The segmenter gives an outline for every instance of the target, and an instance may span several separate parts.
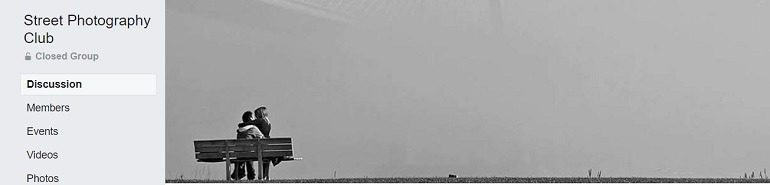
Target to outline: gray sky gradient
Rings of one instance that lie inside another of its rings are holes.
[[[167,177],[206,178],[223,178],[223,164],[195,163],[191,141],[198,139],[233,138],[241,113],[261,105],[269,106],[274,136],[294,137],[296,155],[306,160],[285,163],[272,170],[274,178],[330,178],[335,170],[338,177],[444,176],[451,172],[464,176],[584,176],[589,168],[603,171],[604,176],[700,177],[735,177],[749,171],[770,167],[770,113],[770,1],[641,0],[637,1],[559,0],[502,1],[500,31],[491,26],[488,1],[407,1],[395,8],[375,4],[369,14],[352,11],[330,15],[258,1],[167,1],[166,68],[166,165]]]

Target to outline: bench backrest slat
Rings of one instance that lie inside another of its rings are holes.
[[[292,145],[290,144],[279,144],[277,145],[263,145],[262,148],[264,150],[292,150]]]
[[[255,139],[223,139],[221,140],[198,140],[194,141],[195,145],[198,146],[221,146],[227,144],[227,145],[244,144],[249,144]],[[264,144],[288,144],[292,143],[291,138],[265,138],[259,140]]]
[[[196,158],[201,160],[212,159],[221,159],[225,158],[225,154],[223,153],[198,153],[197,155],[196,153]],[[242,152],[240,153],[230,153],[230,157],[232,158],[239,159],[256,159],[257,157],[257,153],[253,152]],[[290,151],[266,151],[264,152],[263,153],[263,157],[277,157],[292,156],[294,152]]]
[[[195,152],[206,153],[223,153],[224,151],[239,152],[249,152],[256,151],[256,146],[245,146],[241,145],[239,146],[227,146],[229,147],[221,146],[200,146],[195,148]],[[292,145],[263,145],[263,150],[268,151],[279,151],[292,150]]]

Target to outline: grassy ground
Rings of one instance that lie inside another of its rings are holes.
[[[533,177],[529,178],[517,177],[482,177],[476,178],[472,177],[464,178],[459,178],[433,177],[431,178],[348,178],[326,179],[285,179],[265,181],[256,181],[257,182],[282,183],[590,183],[682,183],[770,183],[770,179],[750,179],[728,178],[642,178],[638,177],[622,178],[603,178],[599,179],[595,178],[555,177]],[[167,183],[228,183],[228,181],[222,180],[177,180],[167,180]],[[253,183],[254,181],[231,181],[235,183]]]

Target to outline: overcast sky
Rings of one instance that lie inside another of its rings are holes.
[[[236,126],[243,111],[265,104],[270,111],[274,137],[289,136],[294,139],[295,155],[305,160],[283,163],[271,170],[273,178],[331,178],[335,170],[338,177],[360,177],[445,176],[450,173],[466,176],[586,176],[587,169],[602,170],[604,176],[696,177],[736,177],[750,171],[770,167],[770,31],[770,1],[640,0],[636,1],[560,0],[501,1],[499,25],[495,26],[494,8],[484,1],[385,1],[362,11],[322,11],[261,1],[167,1],[166,68],[166,176],[173,179],[183,173],[186,178],[223,178],[223,164],[195,163],[192,140],[234,138]]]

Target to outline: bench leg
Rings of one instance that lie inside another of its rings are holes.
[[[263,162],[260,160],[259,159],[257,163],[258,169],[258,178],[259,180],[263,180],[264,176],[263,175],[263,171],[264,169],[262,168]]]
[[[227,181],[231,181],[230,174],[229,175],[230,171],[230,166],[231,164],[229,158],[226,161],[226,175],[225,173],[226,179]]]

